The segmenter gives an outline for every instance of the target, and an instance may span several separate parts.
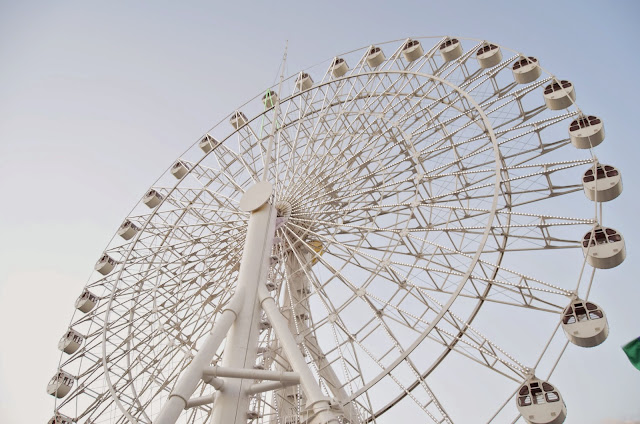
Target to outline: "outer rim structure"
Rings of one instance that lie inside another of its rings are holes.
[[[582,282],[578,281],[578,288],[573,290],[547,284],[540,280],[532,279],[519,273],[511,271],[502,265],[505,252],[518,249],[510,247],[514,240],[516,243],[523,240],[531,239],[535,242],[544,242],[545,244],[542,248],[549,248],[549,246],[558,248],[562,247],[577,247],[562,238],[549,233],[551,228],[559,228],[564,225],[593,225],[598,218],[596,209],[596,219],[565,218],[547,214],[518,212],[520,209],[514,209],[514,198],[512,194],[514,192],[517,193],[519,181],[530,179],[532,182],[536,178],[544,176],[549,182],[548,195],[545,188],[537,188],[541,194],[529,202],[537,202],[557,196],[558,194],[569,194],[582,189],[572,185],[558,188],[553,185],[549,176],[552,172],[562,172],[579,165],[585,165],[593,162],[591,160],[555,161],[544,164],[544,170],[541,171],[535,169],[543,166],[536,163],[528,164],[538,157],[535,150],[526,151],[526,147],[522,147],[522,153],[516,152],[511,157],[503,155],[500,145],[505,143],[501,138],[514,128],[519,128],[518,125],[510,127],[509,116],[516,116],[517,113],[522,113],[522,135],[517,135],[516,137],[534,136],[533,133],[539,138],[541,145],[544,143],[539,132],[546,131],[547,128],[555,128],[553,125],[580,113],[571,111],[553,116],[533,123],[530,122],[531,118],[543,112],[543,109],[533,109],[526,113],[520,100],[542,86],[542,83],[530,83],[521,89],[515,90],[515,86],[507,86],[503,88],[504,92],[500,94],[497,82],[495,88],[496,90],[496,100],[484,100],[478,102],[471,92],[477,90],[480,84],[487,84],[490,79],[492,82],[509,70],[507,66],[513,59],[507,59],[493,69],[472,72],[465,68],[472,55],[477,50],[477,46],[482,46],[485,42],[482,42],[458,59],[440,65],[433,58],[440,42],[415,62],[421,64],[416,69],[413,69],[413,62],[409,63],[403,61],[400,47],[389,59],[386,59],[378,70],[364,70],[365,56],[362,57],[358,63],[356,71],[349,70],[347,74],[338,78],[332,78],[326,76],[331,72],[331,68],[325,76],[326,80],[314,85],[310,89],[297,92],[278,100],[275,100],[295,111],[296,107],[300,109],[300,116],[297,119],[288,118],[291,112],[288,109],[283,112],[284,113],[282,120],[279,118],[271,122],[271,108],[267,107],[252,118],[252,114],[245,124],[233,124],[238,127],[206,154],[193,161],[179,159],[187,169],[186,176],[180,176],[179,181],[172,188],[160,189],[158,192],[162,196],[162,202],[149,213],[137,217],[136,223],[139,226],[134,237],[122,246],[124,249],[119,250],[118,263],[123,265],[116,268],[117,272],[100,280],[105,288],[111,287],[103,318],[99,318],[94,323],[102,326],[100,347],[102,353],[100,360],[102,366],[102,376],[105,378],[110,396],[117,407],[130,423],[137,423],[141,418],[150,422],[152,419],[146,412],[146,408],[158,396],[161,398],[163,396],[160,393],[163,389],[149,398],[148,384],[136,383],[136,372],[132,364],[141,363],[136,355],[142,355],[135,347],[123,356],[126,357],[126,371],[123,370],[128,377],[125,378],[130,383],[124,384],[121,376],[115,382],[110,378],[115,369],[121,366],[110,360],[113,354],[113,343],[110,339],[114,334],[121,338],[121,334],[126,334],[123,337],[129,347],[135,338],[144,331],[138,321],[133,308],[129,313],[128,325],[124,315],[120,312],[115,313],[117,317],[112,319],[112,311],[122,308],[125,305],[115,300],[121,296],[126,286],[119,287],[123,279],[132,278],[131,268],[127,267],[140,261],[142,251],[150,253],[143,253],[148,256],[146,271],[137,271],[142,279],[135,285],[131,301],[136,301],[149,295],[147,293],[149,289],[144,287],[148,278],[158,278],[158,282],[165,278],[164,275],[170,271],[161,264],[167,260],[165,259],[179,238],[176,235],[196,228],[196,221],[189,221],[191,215],[200,213],[198,208],[203,212],[202,220],[208,213],[206,209],[192,206],[198,204],[198,202],[210,202],[213,195],[222,196],[218,203],[222,209],[223,205],[229,205],[229,196],[234,195],[234,189],[236,193],[240,190],[246,190],[247,184],[253,179],[255,181],[260,173],[260,159],[264,163],[263,150],[260,150],[260,145],[266,138],[257,135],[255,128],[265,128],[265,119],[267,120],[267,124],[278,129],[276,131],[279,135],[286,128],[298,125],[305,120],[313,121],[324,119],[325,116],[333,116],[326,119],[335,119],[337,123],[339,118],[343,118],[346,109],[343,110],[343,104],[355,104],[360,99],[357,97],[349,97],[351,94],[346,94],[347,97],[339,98],[338,93],[342,88],[351,86],[353,90],[362,81],[379,79],[381,84],[388,78],[389,87],[394,88],[397,81],[416,81],[418,88],[413,92],[405,92],[406,86],[399,84],[400,89],[396,92],[384,93],[397,103],[389,103],[390,107],[394,104],[399,108],[406,107],[404,102],[408,104],[415,97],[419,106],[423,108],[418,111],[429,110],[429,115],[433,112],[425,106],[420,105],[420,101],[438,101],[444,106],[444,112],[437,112],[439,114],[444,114],[445,119],[450,119],[449,125],[456,123],[458,126],[456,130],[461,132],[459,134],[465,134],[464,130],[469,125],[477,125],[480,128],[481,132],[486,134],[493,152],[493,183],[487,185],[488,177],[478,178],[469,182],[470,187],[477,191],[484,187],[486,189],[483,195],[486,199],[490,198],[490,206],[485,209],[482,208],[487,203],[472,203],[469,199],[465,206],[460,207],[466,215],[463,218],[442,218],[444,220],[441,223],[436,216],[435,226],[441,225],[448,234],[449,231],[461,231],[463,238],[469,233],[467,245],[472,246],[473,256],[471,252],[464,252],[462,248],[457,248],[454,241],[450,241],[457,251],[455,252],[466,259],[463,262],[466,271],[451,274],[460,280],[453,289],[442,290],[438,296],[447,296],[447,300],[444,303],[435,298],[425,299],[425,306],[427,309],[433,309],[433,314],[422,320],[417,320],[414,330],[419,332],[419,335],[412,339],[412,342],[404,347],[400,344],[405,345],[405,338],[402,343],[395,341],[398,345],[398,353],[395,352],[390,363],[387,359],[384,359],[384,370],[373,376],[362,377],[357,389],[351,391],[347,398],[339,399],[343,405],[358,405],[359,408],[365,408],[360,399],[368,395],[368,392],[384,379],[392,374],[400,364],[409,363],[415,371],[419,369],[412,364],[409,356],[428,338],[433,338],[435,332],[440,337],[448,335],[450,341],[444,341],[441,347],[443,352],[426,368],[420,368],[420,375],[417,375],[414,382],[408,385],[403,385],[398,382],[397,377],[392,377],[401,389],[397,397],[385,405],[376,405],[376,409],[366,408],[366,413],[363,413],[362,422],[372,421],[409,395],[433,421],[441,422],[435,417],[442,416],[442,420],[449,422],[449,417],[427,384],[426,377],[441,364],[452,351],[461,352],[456,347],[460,343],[468,347],[471,346],[469,343],[478,340],[478,343],[482,342],[477,349],[479,354],[483,356],[488,353],[491,355],[493,351],[494,364],[503,365],[514,370],[517,370],[516,375],[527,376],[533,371],[522,365],[489,339],[483,336],[470,326],[486,301],[497,302],[496,300],[488,299],[491,292],[498,295],[513,290],[522,292],[523,288],[538,290],[542,297],[531,294],[530,298],[524,297],[523,307],[550,311],[556,307],[561,307],[549,299],[551,296],[574,298]],[[314,343],[319,344],[314,334],[329,327],[328,322],[341,324],[339,314],[343,313],[342,310],[355,301],[358,297],[365,299],[369,296],[366,285],[370,283],[372,278],[379,278],[383,271],[360,267],[371,274],[365,285],[357,289],[339,309],[333,306],[327,309],[328,317],[321,318],[316,324],[310,318],[296,318],[298,312],[293,312],[298,303],[294,303],[291,292],[291,281],[282,283],[288,285],[289,294],[280,291],[278,293],[285,297],[279,299],[280,302],[284,302],[280,306],[284,314],[289,314],[290,325],[295,334],[297,332],[301,346],[308,354],[310,347],[306,345],[312,341],[306,340],[313,335]],[[327,220],[330,220],[331,208],[328,208],[329,203],[324,204],[324,218],[318,218],[318,209],[304,213],[309,215],[296,215],[296,210],[307,200],[300,200],[299,202],[286,197],[292,193],[279,193],[278,166],[288,166],[282,163],[278,165],[277,161],[279,158],[276,152],[276,159],[272,159],[274,161],[274,174],[270,175],[275,178],[275,201],[279,200],[278,195],[284,195],[283,199],[295,213],[283,220],[279,225],[286,225],[283,228],[296,221],[291,228],[298,228],[297,230],[285,230],[292,231],[291,234],[300,240],[291,245],[291,241],[284,241],[280,243],[288,243],[289,250],[278,250],[278,247],[273,248],[280,252],[282,262],[289,254],[294,256],[307,255],[303,249],[309,249],[308,243],[309,237],[318,237],[320,231],[311,226],[311,222],[318,222],[327,228]],[[357,256],[365,259],[369,257],[367,253],[370,248],[364,244],[365,238],[372,230],[363,224],[345,227],[342,222],[334,224],[343,228],[353,228],[354,230],[363,232],[361,240],[353,245],[351,241],[343,241],[338,243],[338,250],[343,249],[344,253],[332,251],[331,246],[325,246],[313,253],[308,261],[314,260],[309,267],[316,263],[329,270],[336,270],[339,280],[344,271],[349,271],[349,261],[358,261]],[[466,320],[460,318],[451,311],[454,304],[462,298],[463,291],[468,290],[468,283],[472,280],[477,281],[478,276],[473,274],[479,266],[487,265],[491,274],[483,280],[484,287],[478,290],[478,296],[469,296],[475,303],[472,308],[463,313],[467,316]],[[156,286],[151,289],[151,297],[154,299],[150,307],[151,309],[144,317],[164,317],[162,310],[169,300],[163,292],[166,289]],[[309,107],[303,114],[303,105],[310,101],[309,106],[313,105],[315,93],[322,93],[322,90],[325,90],[325,98],[330,90],[335,90],[337,102],[325,104],[326,100],[320,103],[320,108]],[[386,206],[389,209],[384,213],[396,215],[396,222],[384,221],[391,225],[385,229],[389,230],[393,234],[399,231],[400,225],[405,221],[399,221],[403,212],[409,209],[406,204],[398,203],[400,209],[392,210],[391,205]],[[219,188],[216,188],[212,185],[214,182],[213,178],[207,182],[206,178],[212,178],[212,174],[232,181],[236,171],[231,170],[232,166],[239,167],[241,173],[246,173],[248,176],[245,180],[237,180]],[[443,97],[438,93],[434,98],[426,94],[420,94],[419,90],[427,85],[420,85],[421,81],[430,81],[433,87],[446,86],[452,90]],[[318,192],[322,191],[333,192],[336,200],[331,201],[339,203],[341,198],[338,193],[338,189],[357,190],[365,190],[352,185],[351,182],[343,183],[342,188],[333,188],[327,185],[324,179],[322,182],[323,185],[315,190]],[[369,127],[361,133],[372,138],[373,141],[362,146],[372,150],[372,148],[379,148],[374,139],[376,136],[371,127],[378,119],[387,120],[384,113],[369,122],[369,117],[364,118],[364,122],[368,123]],[[226,171],[223,166],[217,173],[208,170],[204,164],[213,158],[219,161],[227,155],[232,161]],[[326,296],[320,292],[326,289],[323,286],[315,285],[315,282],[306,277],[308,283],[314,284],[315,286],[315,293],[305,297],[304,306],[310,313],[312,307],[311,301],[318,302],[318,300],[314,300],[317,293],[318,298]],[[297,158],[301,162],[304,160],[308,148],[314,140],[311,135],[303,135],[307,138],[302,142],[307,144],[302,153],[298,153],[296,143],[288,154],[293,158],[299,155]],[[233,287],[228,283],[220,287],[217,311],[223,308],[227,298]],[[153,330],[153,325],[149,327],[155,337],[170,339],[174,337],[174,329],[161,327]],[[519,228],[526,230],[538,226],[532,222],[534,218],[542,221],[539,227],[543,234],[542,236],[531,237],[526,235],[526,232],[518,233]],[[411,393],[420,385],[432,400],[422,404]],[[496,256],[488,262],[486,259],[482,259],[483,255],[487,255],[486,244],[491,235],[496,237],[495,246],[492,244],[491,249],[496,249],[493,255]],[[395,266],[402,268],[404,265],[391,259],[391,256],[371,257],[369,258],[379,259],[381,262],[390,262],[379,269],[390,268]],[[329,381],[329,385],[331,385],[331,378],[322,375],[322,371],[313,363],[318,361],[316,353],[310,355],[311,361],[310,366],[315,367],[315,372],[321,380]],[[191,181],[190,178],[205,181],[198,193],[187,194]],[[461,183],[463,178],[467,178],[467,175],[474,175],[473,172],[486,173],[485,169],[478,169],[469,173],[461,168],[456,176],[451,179],[457,183],[459,177]],[[308,196],[311,191],[306,188],[301,188],[299,185],[309,181],[309,177],[305,175],[300,182],[296,182],[298,186],[294,186],[291,190],[300,189],[303,196]],[[459,107],[456,98],[447,103],[449,95],[456,92],[461,102],[464,97],[469,106]],[[198,350],[195,339],[188,345],[183,341],[177,342],[183,349],[186,347],[187,351]],[[390,237],[388,246],[391,255],[402,255],[404,252],[396,252],[397,244],[393,248],[391,243],[401,243]],[[551,150],[570,145],[565,139],[550,143]],[[413,145],[411,139],[413,133],[407,135],[396,125],[393,122],[391,126],[398,129],[408,145]],[[456,110],[462,118],[446,118],[446,109]],[[277,278],[276,274],[281,271],[285,275],[288,273],[284,265],[275,265],[273,278]],[[428,65],[433,68],[435,65],[437,72],[435,76],[421,71]],[[389,298],[386,304],[387,308],[397,308],[401,313],[404,312],[400,303],[392,305]],[[243,141],[254,140],[254,145],[243,151],[241,147]],[[418,204],[427,208],[427,200],[433,201],[437,197],[423,197],[422,202]],[[458,334],[448,334],[442,325],[452,327],[451,332],[458,326]],[[375,356],[380,354],[373,354],[372,359],[382,366],[384,356]],[[202,244],[201,237],[193,233],[191,243]],[[369,242],[372,252],[384,246],[385,242],[379,241],[375,247]],[[408,162],[411,156],[407,150],[404,153],[406,157],[401,157],[398,163]],[[521,112],[511,112],[507,106],[513,107],[517,100]],[[266,348],[270,345],[268,333],[260,342]],[[193,309],[193,313],[202,314],[205,310],[203,305],[198,311],[197,306],[188,306]],[[175,346],[159,349],[160,345],[153,345],[152,350],[170,351]],[[186,284],[178,285],[182,291],[180,297],[189,292]],[[454,83],[447,78],[464,78],[462,85]],[[336,342],[336,345],[330,349],[334,353],[336,349],[341,352],[343,344]],[[154,240],[154,248],[148,248],[146,243],[150,236]],[[444,264],[448,255],[441,245],[441,256]],[[507,282],[504,272],[512,276],[507,278],[517,278],[516,283]],[[537,366],[553,338],[547,344],[536,364],[529,364]],[[380,98],[381,94],[374,91],[371,95],[364,95],[365,100],[369,99],[374,94]],[[535,170],[532,173],[527,174],[520,170],[527,169],[528,166]],[[499,106],[499,101],[505,101],[504,111],[495,112],[504,106]],[[494,131],[494,121],[498,122],[499,136]],[[495,232],[495,228],[503,228],[504,232],[500,236]],[[382,316],[387,317],[384,312],[378,316],[379,321],[385,325]],[[234,234],[239,234],[233,225],[224,231],[235,231]],[[458,156],[457,165],[464,164],[464,156],[462,158]],[[457,213],[455,207],[449,206],[449,214]],[[503,215],[504,221],[496,222],[496,215]],[[439,125],[440,117],[433,118],[434,126]],[[498,208],[499,199],[505,198],[505,204]],[[233,268],[229,268],[226,279],[233,275]],[[405,69],[392,69],[399,62]],[[322,160],[329,155],[329,150],[322,152]],[[486,104],[483,103],[488,102],[489,106],[494,108],[485,113]],[[447,136],[451,140],[451,149],[454,149],[453,135]],[[187,256],[181,261],[186,263],[181,265],[184,268],[189,261]],[[378,170],[370,171],[370,176],[376,177]],[[286,312],[289,308],[284,299],[289,299],[291,312]],[[459,225],[460,229],[451,227],[450,222],[452,222]],[[329,237],[335,237],[339,232],[327,233]],[[167,366],[183,366],[175,363],[167,362]],[[487,99],[492,99],[493,93],[486,92]],[[392,134],[386,121],[386,130],[380,130]],[[548,153],[542,147],[539,156],[541,156]],[[312,275],[313,272],[304,268],[303,273]],[[438,179],[441,172],[428,177]],[[198,258],[198,253],[192,249],[192,253],[188,253]],[[534,129],[531,132],[524,132],[530,125]],[[443,128],[443,133],[448,133],[445,124],[441,124]],[[455,119],[462,119],[463,125],[460,126]],[[423,160],[419,151],[415,159]],[[541,306],[534,306],[534,302],[542,301]],[[517,91],[513,98],[508,97],[514,90]],[[232,137],[238,136],[237,147]],[[300,328],[307,328],[303,333],[306,334],[303,338]],[[442,166],[446,170],[448,166],[455,168],[455,166],[443,164]],[[397,97],[406,95],[403,100],[395,100]],[[281,155],[283,146],[276,146]],[[132,407],[140,413],[131,414]],[[368,166],[366,160],[360,164],[360,166]],[[420,267],[416,265],[411,265],[411,271],[414,268],[419,269]],[[174,213],[167,207],[178,208]],[[170,216],[168,214],[175,213],[172,219],[164,218]],[[333,268],[332,261],[341,266]],[[385,153],[387,156],[378,156],[387,159],[391,153]],[[163,224],[159,226],[160,221],[166,221],[169,225]],[[301,169],[293,169],[292,176]],[[277,403],[268,407],[277,409]],[[349,59],[345,63],[354,63],[353,59]],[[411,112],[414,116],[419,117],[418,112]],[[521,208],[526,202],[515,205]],[[488,348],[482,348],[482,344],[487,343]],[[82,369],[83,360],[79,359],[79,363]],[[345,118],[343,125],[351,121]],[[360,345],[359,348],[366,350],[366,346]],[[472,84],[474,81],[481,81],[474,86]],[[175,302],[184,302],[176,297]],[[365,340],[356,340],[358,345]],[[351,382],[340,382],[350,386]],[[288,171],[284,174],[286,179],[289,175]],[[367,158],[362,152],[357,154]],[[512,189],[512,183],[515,182],[516,187]],[[323,136],[329,137],[330,131]],[[380,204],[379,210],[386,205]],[[238,153],[233,153],[234,149],[238,149]],[[442,192],[442,196],[446,195],[446,190]],[[339,214],[334,213],[333,217],[338,217]],[[496,116],[503,116],[496,121]],[[356,142],[353,144],[356,147],[360,146]],[[416,183],[416,190],[421,179]],[[468,190],[465,186],[460,191]],[[437,412],[430,405],[435,405]],[[475,221],[482,220],[481,225]],[[340,352],[343,363],[345,359]],[[403,371],[401,370],[397,374],[402,375]],[[373,407],[373,403],[369,400],[370,406]],[[335,171],[339,169],[335,167],[331,169]],[[187,248],[183,248],[186,256]],[[389,335],[390,338],[395,339],[395,336]],[[342,157],[336,159],[336,161],[342,160]],[[517,159],[521,157],[523,159],[520,162]],[[405,172],[403,169],[397,175]],[[393,181],[393,184],[399,184],[397,181]],[[490,195],[488,187],[492,188]],[[179,209],[181,204],[183,205],[182,210]],[[76,354],[74,358],[81,358]],[[332,360],[340,362],[338,358]],[[125,399],[126,406],[121,399]],[[358,187],[367,187],[365,184]],[[424,240],[429,232],[425,233]],[[124,330],[115,330],[122,327]],[[354,335],[345,330],[347,334]],[[456,72],[461,72],[459,77]],[[258,125],[258,120],[263,122]],[[433,246],[438,246],[432,241]],[[505,131],[505,123],[508,124]],[[317,318],[315,312],[312,315]],[[206,414],[206,410],[200,411]],[[396,146],[395,141],[392,147]],[[431,231],[429,228],[424,231]],[[429,296],[427,291],[424,294]],[[472,336],[466,333],[473,333]],[[372,353],[367,352],[371,357]],[[354,50],[353,52],[358,52],[359,50]],[[363,160],[358,156],[358,160]],[[496,240],[501,237],[501,241]],[[436,250],[432,251],[436,255]],[[365,329],[363,327],[358,332]],[[208,221],[204,220],[202,222],[205,223]],[[296,105],[296,102],[299,102],[299,105]],[[418,131],[419,128],[412,131]],[[354,197],[360,201],[360,198]],[[276,231],[285,231],[284,229]],[[462,246],[462,240],[459,245]],[[356,353],[356,347],[353,348]],[[441,74],[447,75],[442,77]],[[559,190],[555,193],[552,191]],[[471,87],[471,91],[467,91]],[[453,265],[449,265],[453,269]],[[376,302],[380,302],[380,298]],[[179,303],[175,303],[176,307]],[[458,155],[456,150],[455,155]],[[471,218],[466,217],[471,215]],[[302,319],[302,324],[299,322]],[[204,224],[197,224],[197,225],[204,225]],[[432,206],[429,206],[433,210]]]

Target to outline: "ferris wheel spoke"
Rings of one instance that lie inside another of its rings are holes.
[[[399,307],[391,304],[374,296],[365,295],[364,297],[384,332],[387,336],[401,353],[406,353],[400,341],[395,337],[385,318],[389,318],[387,306],[396,311],[401,311]],[[413,374],[417,381],[427,394],[430,400],[425,407],[433,402],[438,411],[443,418],[436,422],[452,422],[441,404],[427,384],[410,357],[408,357],[403,361]],[[405,387],[402,387],[406,394],[413,392]],[[374,305],[369,299],[373,299],[379,302],[378,305]],[[402,320],[397,321],[402,327],[405,324]],[[378,309],[379,304],[384,306]],[[412,399],[416,400],[412,395]],[[431,419],[435,419],[432,415]]]
[[[496,129],[495,132],[497,137],[501,138],[501,144],[513,141],[526,135],[535,134],[538,136],[538,146],[544,146],[544,142],[540,136],[540,132],[564,121],[569,118],[576,116],[579,113],[575,111],[569,111],[531,122],[524,122],[509,128]],[[514,136],[509,133],[517,131],[522,131]],[[539,150],[549,150],[543,147]]]
[[[556,311],[564,308],[564,304],[558,305],[541,299],[533,293],[540,290],[565,296],[571,295],[567,291],[521,274],[517,274],[518,283],[509,283],[494,278],[472,275],[470,281],[481,282],[485,285],[500,286],[503,292],[508,291],[508,293],[502,293],[504,298],[509,294],[507,300],[494,300],[497,302],[513,303],[519,297],[524,299],[524,303],[517,303],[518,306],[534,307],[534,302],[539,302],[541,306],[547,308],[551,306]],[[412,270],[418,269],[432,276],[436,273],[443,273],[452,275],[461,276],[452,265],[443,262],[440,269],[432,266],[425,266],[405,264],[394,261],[387,266],[394,267],[401,266],[408,267]],[[351,248],[347,245],[334,242],[334,246],[341,246],[346,249],[349,256],[354,254],[368,258],[373,267],[380,260],[373,255],[364,253],[361,248]],[[457,250],[438,245],[425,240],[420,240],[439,248],[443,256],[456,254],[471,257],[472,251],[466,254]],[[388,280],[395,284],[406,284],[410,274],[402,272],[398,269]],[[485,297],[476,287],[476,293],[472,293],[466,295],[485,300],[493,301],[493,299]],[[446,287],[437,284],[433,286],[426,286],[427,289],[446,293]],[[512,273],[512,272],[493,264],[480,262],[494,269],[499,269],[503,272]],[[540,284],[541,288],[532,287],[530,283]],[[435,256],[430,261],[433,265]],[[399,275],[404,277],[398,278],[393,275]],[[333,256],[338,253],[332,252]],[[518,297],[514,297],[517,293]]]
[[[458,85],[469,93],[473,93],[475,98],[481,103],[480,99],[487,99],[505,92],[505,88],[500,88],[496,80],[496,76],[502,72],[508,72],[510,71],[505,71],[513,61],[517,59],[520,55],[514,55],[506,59],[503,59],[502,62],[491,69],[485,70],[467,79]],[[511,82],[507,87],[515,87],[515,82]],[[488,90],[480,90],[487,85],[490,86]]]
[[[230,197],[221,190],[213,191],[206,187],[199,188],[174,190],[180,197],[172,195],[168,197],[168,201],[178,209],[175,210],[184,212],[199,206],[217,214],[223,213],[230,216],[238,214],[238,210],[229,207],[229,202],[236,208],[239,201],[234,198]],[[199,214],[197,210],[194,210],[195,216],[203,222],[209,222],[208,219]],[[236,197],[238,192],[227,193]],[[219,218],[224,219],[225,215],[221,215]]]
[[[415,117],[421,117],[428,116],[430,119],[425,119],[423,123],[417,126],[412,126],[410,135],[415,136],[423,133],[427,131],[420,128],[427,126],[428,129],[438,130],[446,125],[452,125],[456,120],[467,118],[474,122],[481,117],[460,93],[441,81],[435,82],[427,82],[420,87],[416,87],[416,94],[423,92],[414,102],[414,106],[405,112],[399,121],[404,122],[411,120],[419,121]],[[455,114],[451,117],[447,117],[445,121],[440,120],[442,117],[447,116],[449,111]],[[434,90],[439,97],[432,97],[431,95]],[[434,116],[433,112],[434,110],[438,110]],[[424,105],[424,101],[431,102]],[[425,91],[424,87],[430,87]],[[442,107],[437,107],[440,105],[445,105]]]
[[[353,379],[349,377],[350,374],[347,366],[353,369],[353,365],[346,360],[337,337],[334,326],[329,323],[336,346],[327,352],[322,349],[315,333],[317,328],[312,316],[310,314],[309,319],[311,327],[308,326],[306,320],[296,320],[295,323],[298,334],[305,335],[302,344],[304,349],[310,353],[316,364],[317,369],[320,376],[328,385],[331,391],[347,411],[347,415],[352,422],[355,418],[359,423],[358,413],[348,401],[349,395],[344,386],[349,386]],[[293,248],[292,252],[297,266],[293,267],[287,267],[287,273],[297,273],[301,275],[302,279],[298,284],[304,287],[315,282],[317,283],[317,278],[312,274],[308,268],[308,261],[302,258],[298,250]],[[344,376],[347,381],[343,384],[332,367],[331,363],[327,360],[327,355],[335,355],[336,351],[343,369]],[[290,285],[288,287],[289,293],[289,297],[292,301],[297,296],[293,296]],[[306,296],[298,300],[298,302],[307,303]],[[326,310],[328,305],[321,299]],[[311,246],[303,242],[308,250]],[[295,309],[296,305],[294,303],[291,307]]]
[[[212,166],[199,165],[204,172],[200,174],[197,167],[195,171],[199,178],[203,180],[205,186],[213,181],[226,181],[227,183],[235,186],[237,183],[236,179],[244,173],[248,174],[252,181],[258,181],[259,179],[255,170],[246,161],[244,157],[233,150],[229,144],[232,144],[228,141],[218,143],[217,148],[212,149],[207,159],[211,157]],[[209,178],[208,172],[213,172],[213,177]]]
[[[395,376],[393,371],[389,371],[388,376],[391,381],[397,385],[404,394],[409,396],[427,415],[434,423],[449,422],[451,421],[444,411],[431,390],[427,388],[427,392],[429,399],[425,402],[420,401],[408,388],[403,385],[399,379]],[[351,339],[353,344],[378,366],[381,370],[385,370],[385,366],[355,335],[351,333],[339,324],[337,325]],[[358,400],[361,395],[368,392],[365,390],[361,389],[352,395],[351,399],[362,405],[362,402]],[[437,418],[432,411],[427,408],[433,403],[441,415]],[[376,416],[375,412],[371,412],[372,417]],[[371,406],[371,402],[367,397],[367,401]],[[424,382],[423,387],[426,387],[426,382]],[[374,411],[370,406],[369,411]],[[403,362],[405,365],[408,361]]]
[[[232,167],[222,163],[214,153],[214,156],[217,160],[219,169],[200,164],[191,166],[191,172],[200,183],[202,187],[217,194],[218,191],[227,192],[233,190],[237,193],[242,193],[244,190],[238,181],[243,173],[246,177],[246,167],[238,167],[235,171]],[[223,202],[218,202],[218,206],[225,211],[226,204]],[[242,162],[239,156],[234,162]],[[230,169],[235,174],[229,174]]]
[[[428,337],[441,344],[447,349],[456,351],[487,367],[492,369],[516,382],[521,381],[526,368],[492,342],[483,336],[452,312],[448,311],[439,325],[434,326],[434,334]],[[410,327],[419,332],[421,328],[425,328],[428,324],[423,317],[415,316],[398,305],[392,304],[373,295],[367,295],[376,300],[383,309],[385,318],[396,321],[400,325],[407,325],[407,319],[411,320]],[[442,305],[426,293],[428,300],[426,308],[441,309]],[[470,349],[476,352],[476,357],[472,356],[468,351]],[[497,369],[496,364],[503,366],[503,370]],[[427,378],[417,374],[417,378]],[[398,318],[394,318],[393,314],[398,314]],[[447,329],[442,324],[448,324]]]
[[[483,73],[483,69],[478,69],[471,74],[467,66],[469,60],[478,50],[482,46],[484,42],[479,42],[467,51],[459,58],[453,61],[445,62],[445,65],[441,68],[441,72],[437,72],[434,74],[444,79],[450,80],[460,87],[464,87],[470,83],[470,80]]]
[[[357,101],[362,101],[360,93],[359,93],[354,96],[347,94],[345,99],[340,102],[341,108],[337,116],[348,116],[352,114],[357,117],[361,117],[361,113],[359,111],[367,107],[365,102],[364,108],[358,106]],[[327,153],[318,161],[307,163],[314,163],[316,169],[310,170],[308,168],[298,171],[297,166],[293,171],[294,174],[309,175],[313,175],[317,170],[322,168],[323,164],[330,157],[326,154],[331,151],[331,147],[327,148]],[[333,115],[328,115],[324,114],[319,116],[311,133],[311,137],[316,133],[318,124],[319,126],[326,122],[326,117],[333,117]],[[355,128],[351,128],[352,123],[350,123],[345,129],[341,128],[338,132],[344,135],[350,130],[362,131]],[[329,129],[329,133],[336,130],[335,125],[340,121],[334,120],[332,125]],[[335,145],[343,140],[340,136],[333,138],[332,143]],[[367,85],[373,81],[369,80],[360,90],[361,93],[367,89]]]
[[[348,145],[345,147],[348,148],[350,146]],[[360,115],[359,113],[358,115]],[[363,148],[363,150],[364,150],[364,149]]]

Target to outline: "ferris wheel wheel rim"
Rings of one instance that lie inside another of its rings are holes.
[[[366,73],[360,73],[356,75],[352,75],[314,85],[313,89],[316,88],[346,79],[360,77],[364,75],[373,75],[389,73],[419,74],[424,77],[431,78],[435,77],[432,75],[410,71],[373,71]],[[494,197],[491,216],[491,222],[493,222],[493,218],[495,217],[496,209],[497,196],[499,188],[499,181],[494,184]],[[494,148],[494,153],[499,156],[499,151],[495,136],[494,134],[491,138]],[[482,245],[483,247],[488,236],[488,229],[490,223],[486,224],[483,239]],[[450,297],[450,300],[455,299],[460,293],[461,288],[468,277],[468,275],[459,286],[456,295]],[[297,93],[282,100],[283,102],[288,101],[302,94],[301,93]],[[496,161],[496,179],[499,180],[500,176],[499,167],[498,163]],[[492,128],[488,124],[488,120],[485,115],[483,118],[487,123],[487,128]],[[470,266],[470,271],[474,267],[477,262],[477,258],[473,263],[474,265]],[[482,112],[482,108],[476,105],[477,111]],[[482,247],[479,247],[476,256],[482,251]],[[442,316],[448,308],[446,307],[442,309]],[[150,219],[157,211],[153,211],[149,218]],[[108,379],[108,371],[105,367],[105,373]],[[235,131],[228,136],[230,137],[238,131]],[[202,160],[210,153],[208,153],[200,160]],[[105,320],[105,327],[107,324],[107,320]],[[103,363],[105,361],[103,355]],[[429,331],[425,331],[427,334]],[[353,396],[353,398],[358,396]]]

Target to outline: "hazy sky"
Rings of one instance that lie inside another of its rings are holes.
[[[155,179],[197,138],[236,107],[274,83],[285,43],[289,39],[288,70],[292,73],[342,52],[375,43],[414,36],[447,35],[486,39],[539,58],[546,69],[575,83],[580,108],[605,118],[608,139],[595,151],[600,159],[621,168],[625,192],[605,207],[605,222],[621,231],[626,239],[628,258],[621,267],[597,273],[591,297],[609,314],[610,336],[603,346],[585,350],[570,345],[552,380],[561,388],[569,410],[568,423],[612,423],[640,419],[640,372],[630,365],[619,346],[640,335],[640,265],[635,255],[640,238],[638,234],[639,153],[636,117],[640,60],[633,43],[640,40],[637,21],[640,3],[629,1],[532,2],[322,1],[237,2],[201,1],[166,2],[0,1],[0,191],[3,199],[0,211],[0,322],[3,338],[0,354],[0,422],[43,423],[52,416],[53,400],[44,391],[60,359],[57,343],[72,317],[73,305],[101,252],[125,216]]]

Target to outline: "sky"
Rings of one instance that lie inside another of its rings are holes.
[[[603,345],[586,351],[570,345],[553,378],[561,388],[569,409],[568,423],[605,423],[640,422],[640,372],[630,365],[619,347],[640,335],[638,312],[640,265],[635,257],[638,234],[636,195],[640,181],[637,172],[638,147],[634,113],[637,109],[639,57],[632,44],[640,39],[636,18],[640,13],[640,3],[631,1],[443,2],[411,1],[226,2],[212,1],[156,2],[0,1],[0,192],[3,198],[0,218],[0,328],[4,339],[0,357],[0,422],[46,422],[52,414],[53,401],[44,391],[59,362],[57,343],[72,317],[73,304],[108,241],[142,194],[197,138],[234,109],[275,82],[284,47],[288,40],[288,71],[292,73],[343,52],[380,42],[416,36],[447,35],[485,39],[540,58],[545,68],[574,82],[580,107],[605,118],[608,139],[595,151],[599,158],[623,171],[624,193],[605,207],[605,221],[625,235],[628,256],[625,264],[597,275],[592,295],[608,314],[611,335]]]

